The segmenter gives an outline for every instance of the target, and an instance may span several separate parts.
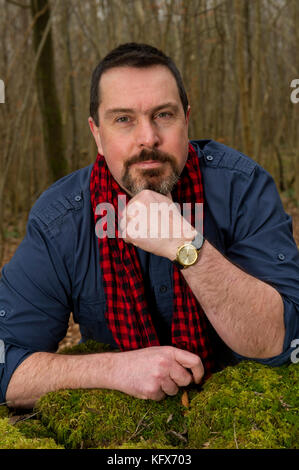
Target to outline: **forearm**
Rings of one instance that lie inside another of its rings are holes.
[[[81,356],[76,355],[72,356],[40,352],[32,354],[16,369],[10,381],[6,394],[7,406],[21,408],[32,408],[39,397],[48,392],[63,389],[76,389],[103,388],[120,391],[138,398],[159,400],[168,395],[175,395],[181,386],[187,386],[193,381],[198,384],[204,375],[204,369],[200,358],[193,353],[169,346],[155,346],[131,351],[93,354]]]
[[[282,352],[285,331],[283,314],[284,310],[282,298],[278,292],[271,286],[251,276],[233,264],[227,259],[206,240],[201,251],[199,261],[193,266],[181,271],[211,323],[219,335],[230,348],[241,355],[248,357],[263,358],[272,357]]]
[[[43,395],[51,391],[55,391],[60,389],[93,388],[113,388],[114,384],[112,377],[113,369],[112,365],[114,353],[107,353],[84,355],[64,355],[42,352],[37,352],[26,358],[14,372],[9,383],[6,394],[6,400],[9,407],[24,408],[32,408],[37,400]]]

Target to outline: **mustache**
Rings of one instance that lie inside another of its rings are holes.
[[[126,171],[132,164],[139,163],[151,160],[154,161],[158,161],[162,163],[166,163],[167,162],[172,163],[174,162],[174,158],[169,154],[156,149],[148,150],[143,149],[138,155],[135,155],[125,162],[124,167]]]

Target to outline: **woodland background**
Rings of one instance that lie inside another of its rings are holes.
[[[147,42],[163,50],[174,59],[182,73],[192,109],[190,138],[212,138],[243,151],[265,167],[274,177],[286,209],[293,217],[296,239],[299,244],[299,150],[298,146],[299,106],[291,102],[291,81],[299,77],[299,0],[0,0],[0,78],[5,82],[5,103],[0,105],[0,266],[9,260],[25,233],[28,212],[39,195],[54,181],[68,173],[93,162],[96,156],[96,149],[88,127],[90,77],[95,66],[107,52],[120,43],[130,41]]]

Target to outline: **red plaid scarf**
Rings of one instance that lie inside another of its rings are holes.
[[[141,268],[136,249],[133,244],[127,244],[119,235],[115,226],[115,238],[99,238],[100,265],[103,273],[103,282],[106,298],[106,318],[107,324],[113,335],[114,339],[121,350],[130,350],[159,345],[158,337],[147,305]],[[191,290],[177,267],[173,266],[174,305],[171,332],[173,346],[190,351],[200,356],[205,369],[205,377],[209,376],[214,365],[209,332],[211,326]],[[96,224],[99,218],[96,214],[96,208],[99,203],[110,203],[114,206],[116,213],[116,222],[118,218],[118,196],[125,194],[111,174],[102,155],[98,154],[97,159],[92,170],[90,182],[91,201]],[[172,193],[173,201],[178,202],[203,203],[203,189],[198,157],[193,147],[189,143],[189,155],[184,169]],[[194,213],[191,220],[194,224]]]

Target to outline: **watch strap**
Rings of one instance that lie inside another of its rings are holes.
[[[191,244],[198,250],[200,250],[201,249],[205,239],[204,238],[203,234],[201,232],[197,232],[196,236],[195,237],[192,241]]]

